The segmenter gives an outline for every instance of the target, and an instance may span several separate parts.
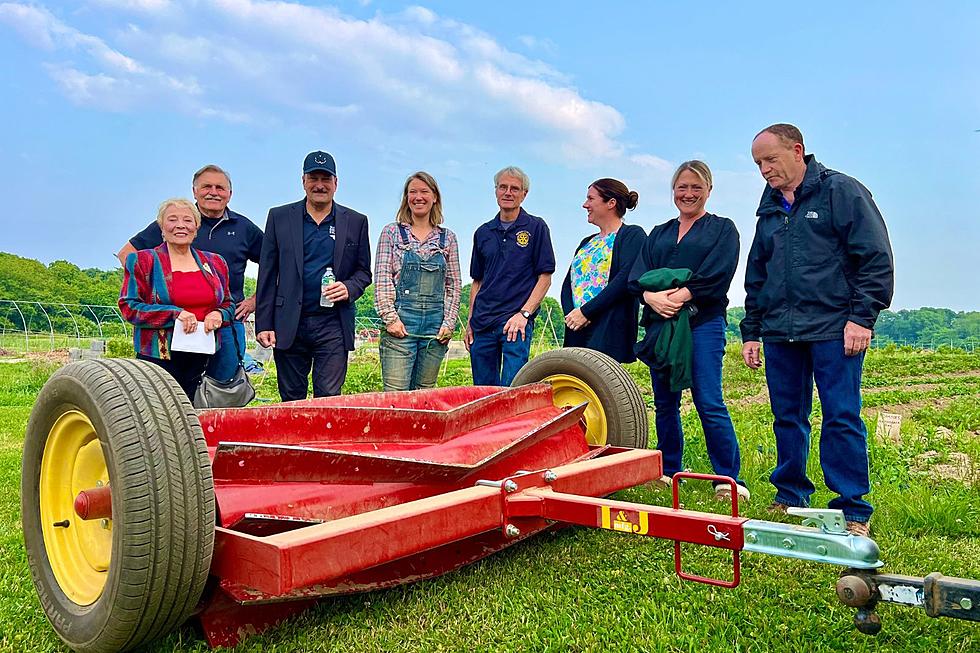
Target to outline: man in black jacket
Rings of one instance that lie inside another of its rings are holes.
[[[866,428],[860,416],[862,362],[879,312],[890,305],[894,282],[893,258],[886,227],[869,191],[857,180],[826,168],[805,152],[802,133],[790,124],[775,124],[761,131],[752,142],[752,155],[768,185],[761,198],[755,235],[747,260],[745,317],[741,324],[743,360],[752,369],[761,367],[760,339],[765,341],[766,370],[777,448],[777,465],[770,478],[777,491],[773,510],[808,506],[814,487],[807,476],[813,384],[815,380],[823,414],[820,442],[820,462],[828,488],[837,494],[828,507],[843,510],[849,532],[867,536],[872,507],[863,497],[870,491]]]
[[[346,377],[348,352],[354,349],[355,302],[371,282],[370,251],[367,216],[333,202],[338,183],[334,158],[326,152],[314,151],[305,158],[302,180],[307,198],[294,203],[270,209],[261,254],[257,285],[256,322],[257,339],[263,346],[274,347],[279,392],[283,401],[307,398],[308,378],[312,365],[314,397],[338,395]],[[333,271],[334,281],[326,284],[323,275],[328,268]]]

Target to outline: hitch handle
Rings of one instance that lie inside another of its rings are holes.
[[[740,582],[740,550],[732,550],[733,575],[730,581],[707,577],[685,572],[682,566],[682,542],[674,539],[674,554],[675,572],[682,579],[725,588],[736,588]],[[684,478],[709,481],[713,483],[728,483],[731,487],[731,496],[732,500],[731,515],[734,519],[738,517],[738,494],[735,480],[731,477],[687,472],[679,472],[672,477],[672,507],[676,510],[680,510],[679,493],[679,480]],[[720,532],[714,537],[725,537]]]

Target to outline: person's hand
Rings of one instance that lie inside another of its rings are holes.
[[[439,342],[446,343],[450,340],[453,334],[453,330],[447,327],[441,326],[437,334],[436,338]]]
[[[246,298],[236,306],[235,319],[239,321],[245,321],[255,310],[255,304],[256,302],[254,295]]]
[[[212,311],[207,314],[204,320],[204,327],[205,333],[210,333],[220,328],[222,323],[222,315],[217,311]]]
[[[345,284],[339,281],[336,281],[323,288],[322,295],[335,303],[345,301],[349,298],[349,292]]]
[[[182,326],[184,333],[189,334],[194,332],[197,328],[198,321],[194,314],[185,310],[181,310],[177,317],[177,320]]]
[[[386,330],[388,334],[398,338],[403,338],[407,336],[407,331],[403,323],[400,319],[397,318],[393,323],[386,325]]]
[[[571,331],[577,331],[587,326],[591,322],[584,315],[579,308],[575,308],[565,316],[565,324]]]
[[[519,334],[522,341],[525,340],[525,330],[529,320],[521,314],[516,312],[505,324],[503,328],[503,332],[506,336],[508,342],[515,342]]]
[[[872,334],[872,330],[849,321],[845,324],[844,333],[844,352],[846,356],[853,356],[861,353],[867,350],[870,345]]]
[[[675,289],[655,292],[646,290],[643,294],[643,301],[653,310],[658,314],[666,319],[673,318],[683,306],[683,302],[680,302],[670,296],[675,292]]]
[[[464,335],[463,340],[466,349],[468,353],[474,340],[474,335],[469,323],[467,323],[464,331]]]
[[[747,341],[743,344],[742,351],[743,362],[751,369],[758,369],[762,366],[761,353],[761,343],[758,341]]]
[[[275,346],[276,340],[275,332],[271,330],[267,331],[260,331],[256,336],[256,340],[263,346],[267,348],[271,348]]]

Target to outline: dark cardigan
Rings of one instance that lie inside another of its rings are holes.
[[[639,299],[627,290],[627,281],[635,260],[639,254],[646,239],[646,233],[641,226],[624,224],[618,231],[613,246],[612,259],[607,286],[580,308],[583,314],[591,323],[577,332],[565,328],[564,347],[587,347],[604,353],[622,363],[628,363],[636,360],[633,348],[637,339]],[[566,315],[574,308],[571,285],[571,267],[562,285],[561,300],[563,311]],[[594,235],[584,238],[577,248],[576,254]]]

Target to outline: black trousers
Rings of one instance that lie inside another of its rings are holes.
[[[188,397],[192,400],[206,369],[210,356],[206,354],[177,351],[170,351],[171,358],[167,360],[152,357],[137,353],[137,359],[151,362],[158,365],[168,372],[178,383]]]
[[[274,350],[279,393],[283,401],[307,399],[310,372],[312,365],[313,397],[319,397],[339,395],[346,376],[348,359],[348,353],[344,344],[341,320],[337,311],[301,317],[296,337],[290,348]]]

